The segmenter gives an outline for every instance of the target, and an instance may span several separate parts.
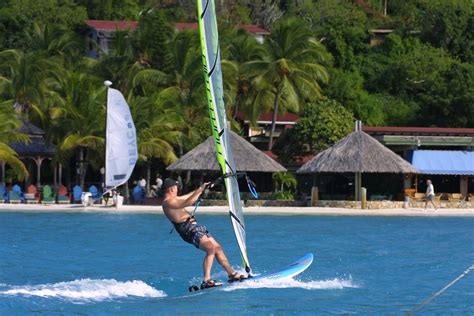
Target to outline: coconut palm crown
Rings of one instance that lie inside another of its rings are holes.
[[[265,111],[269,109],[273,110],[272,125],[270,134],[269,151],[272,147],[277,113],[289,110],[298,112],[303,101],[311,100],[321,96],[321,88],[319,82],[328,82],[328,75],[324,66],[326,53],[322,45],[311,36],[310,30],[304,21],[293,19],[287,19],[278,24],[272,31],[271,37],[267,38],[264,44],[266,55],[260,60],[251,61],[243,65],[245,71],[253,78],[252,82],[255,86],[269,91],[273,97],[273,104],[260,104],[261,110]]]

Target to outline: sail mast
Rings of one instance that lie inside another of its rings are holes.
[[[106,112],[105,123],[105,145],[104,152],[104,166],[103,175],[101,170],[101,177],[103,177],[103,183],[102,194],[105,195],[108,191],[109,193],[109,189],[107,185],[107,178],[106,174],[107,166],[107,130],[108,130],[107,126],[109,106],[108,105],[108,95],[107,97],[105,111]],[[109,80],[105,80],[104,83],[108,90],[113,83]]]
[[[251,271],[246,248],[246,238],[245,227],[235,165],[230,139],[224,100],[224,96],[217,25],[214,0],[198,0],[198,15],[202,53],[202,59],[207,93],[208,107],[215,147],[217,160],[224,176],[228,202],[229,202],[229,214],[241,255],[244,267],[247,272]]]

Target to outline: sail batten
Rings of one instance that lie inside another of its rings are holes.
[[[247,256],[245,226],[239,189],[237,180],[235,164],[230,141],[229,132],[225,107],[219,44],[214,0],[198,0],[198,10],[200,35],[201,39],[202,57],[208,102],[209,113],[216,152],[216,156],[225,180],[225,184],[229,206],[230,218],[241,254],[244,267],[250,273],[250,264]]]
[[[122,185],[129,179],[136,163],[138,155],[136,135],[136,131],[131,113],[127,103],[121,92],[112,88],[108,88],[107,105],[106,151],[105,168],[105,183],[106,189],[108,189]]]

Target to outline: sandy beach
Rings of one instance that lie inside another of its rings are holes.
[[[443,208],[436,211],[432,209],[425,210],[421,208],[405,208],[387,209],[358,209],[319,207],[245,207],[243,213],[251,215],[334,215],[357,216],[455,216],[474,216],[474,208],[467,208],[451,209]],[[9,212],[13,211],[36,212],[121,212],[144,213],[155,213],[159,214],[163,212],[161,206],[139,205],[124,205],[118,209],[108,206],[109,207],[98,205],[85,208],[81,205],[77,204],[61,205],[55,204],[51,205],[31,204],[0,204],[0,212],[5,211]],[[203,206],[198,208],[198,213],[215,214],[226,214],[228,209],[226,206]],[[192,207],[187,209],[191,211]]]

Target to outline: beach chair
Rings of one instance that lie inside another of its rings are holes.
[[[435,193],[434,202],[439,203],[441,202],[441,199],[443,195],[443,193],[437,193],[436,195]]]
[[[93,203],[100,203],[102,198],[101,194],[98,189],[95,185],[91,185],[89,188],[89,192],[91,193],[91,197],[90,198],[92,199]]]
[[[464,201],[464,196],[460,193],[452,193],[448,195],[448,198],[449,202],[460,202]]]
[[[426,198],[425,193],[416,193],[415,192],[414,197],[415,202],[421,202],[425,201]]]
[[[42,199],[41,203],[44,204],[51,204],[55,203],[55,197],[56,197],[52,189],[49,185],[45,185],[43,188]]]
[[[19,185],[15,184],[12,188],[11,192],[10,190],[8,198],[10,203],[22,203],[24,199],[24,195]]]
[[[73,203],[81,203],[82,189],[79,185],[75,185],[73,188]]]
[[[70,202],[70,196],[69,196],[67,188],[64,185],[60,184],[58,188],[58,193],[57,200],[58,204],[69,204]]]
[[[32,184],[30,184],[27,189],[27,192],[24,194],[25,198],[25,202],[28,204],[35,204],[39,202],[39,197],[36,186]]]
[[[2,184],[0,184],[0,203],[4,203],[6,199],[6,196],[7,192],[5,186]]]

